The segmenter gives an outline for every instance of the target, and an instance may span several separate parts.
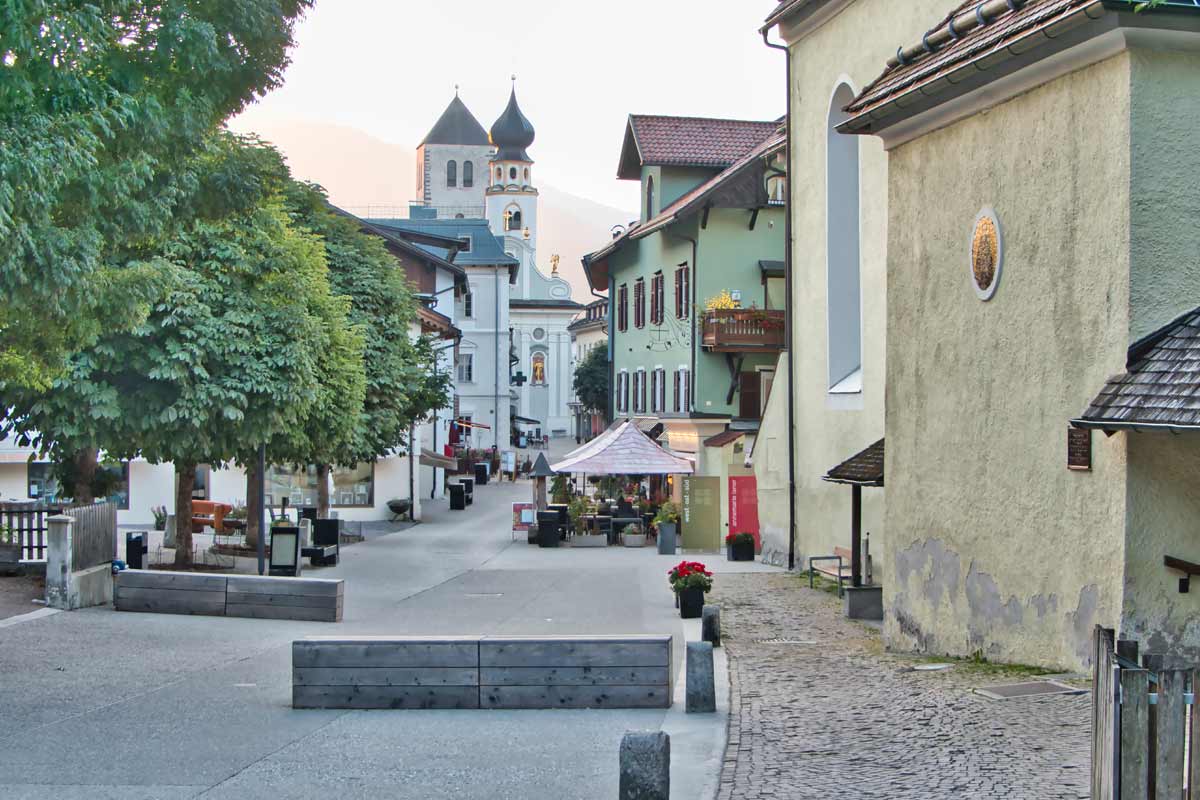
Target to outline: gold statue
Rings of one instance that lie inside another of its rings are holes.
[[[557,254],[553,254],[551,257],[552,275],[558,275],[558,268],[560,260],[560,256]]]

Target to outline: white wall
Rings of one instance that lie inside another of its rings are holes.
[[[27,465],[23,463],[0,463],[0,500],[22,500],[27,499],[28,486],[27,481]]]

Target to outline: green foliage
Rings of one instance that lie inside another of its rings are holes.
[[[567,476],[562,474],[556,474],[551,480],[550,494],[552,502],[556,504],[567,504],[570,500],[570,491],[569,480]]]
[[[597,346],[592,349],[576,367],[574,379],[574,389],[581,404],[587,409],[596,413],[604,413],[607,409],[609,393],[609,366],[607,348],[603,346]]]
[[[201,167],[195,155],[219,123],[280,82],[294,25],[311,0],[242,0],[237,3],[21,0],[0,4],[0,290],[7,307],[0,321],[0,381],[9,386],[46,389],[61,372],[67,353],[118,327],[132,328],[144,320],[147,298],[155,294],[153,253],[178,220],[178,206],[193,194]]]
[[[676,524],[680,521],[681,511],[678,505],[674,502],[668,501],[659,508],[653,521],[656,526],[665,523]]]
[[[587,531],[587,521],[585,517],[588,511],[588,503],[582,496],[571,499],[568,505],[568,514],[573,530],[578,534],[585,534]]]

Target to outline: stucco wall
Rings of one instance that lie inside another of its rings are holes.
[[[775,381],[767,403],[758,433],[753,442],[752,464],[757,486],[762,560],[766,563],[787,566],[789,521],[788,506],[789,501],[787,421],[787,389],[789,385],[786,354],[781,354],[777,361]]]
[[[807,556],[832,554],[834,546],[850,547],[851,489],[821,481],[829,469],[883,436],[884,414],[887,211],[887,157],[879,140],[868,138],[859,140],[863,390],[857,395],[830,396],[828,389],[827,240],[827,182],[828,120],[834,91],[846,79],[856,92],[875,79],[899,44],[916,41],[947,11],[947,0],[856,0],[815,30],[796,40],[797,32],[784,28],[794,66],[791,93],[792,144],[789,169],[793,222],[793,268],[792,309],[795,343],[795,375],[791,383],[796,405],[796,479],[797,563],[803,565]],[[883,523],[884,489],[868,489],[863,492],[863,530],[871,533],[876,580],[887,581],[887,567],[880,555],[886,538]]]
[[[964,655],[979,652],[991,659],[1080,668],[1088,661],[1093,624],[1115,625],[1121,605],[1121,567],[1124,554],[1125,437],[1093,434],[1093,471],[1077,473],[1066,468],[1067,420],[1078,415],[1107,377],[1123,370],[1128,342],[1129,252],[1129,58],[1124,53],[891,151],[888,273],[887,560],[891,575],[885,583],[885,637],[889,647]],[[969,241],[977,214],[983,206],[995,207],[1003,231],[1004,261],[997,291],[988,303],[977,299],[968,272]]]
[[[0,501],[7,500],[24,500],[28,498],[28,470],[27,463],[0,463]]]

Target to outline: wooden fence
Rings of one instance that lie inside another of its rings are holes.
[[[1200,670],[1167,663],[1163,657],[1145,653],[1139,663],[1137,641],[1115,639],[1115,631],[1097,626],[1093,636],[1094,663],[1092,749],[1092,799],[1097,800],[1200,800],[1200,755],[1194,748],[1200,723],[1192,704]]]
[[[47,518],[63,513],[75,519],[73,535],[73,562],[78,570],[113,560],[117,551],[117,520],[115,503],[99,502],[87,505],[75,506],[65,504],[36,502],[32,503],[0,503],[0,524],[14,532],[22,549],[21,558],[25,560],[45,560],[48,528]]]
[[[114,503],[102,501],[86,505],[77,506],[66,509],[64,513],[75,520],[72,533],[72,557],[73,569],[80,570],[96,566],[113,561],[117,553],[117,509]]]

